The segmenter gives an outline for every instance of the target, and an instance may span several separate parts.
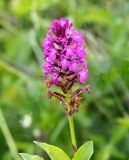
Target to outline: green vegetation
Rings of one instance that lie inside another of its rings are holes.
[[[94,144],[94,153],[91,159],[96,160],[129,160],[129,0],[74,0],[0,0],[0,160],[18,160],[17,150],[21,153],[28,153],[33,155],[37,154],[47,160],[47,155],[39,148],[34,145],[32,141],[40,141],[55,145],[61,148],[70,156],[71,154],[71,139],[70,141],[68,122],[62,107],[55,99],[49,100],[46,97],[46,90],[43,79],[42,63],[43,63],[42,49],[41,45],[46,33],[48,27],[53,19],[63,17],[67,17],[71,19],[78,30],[83,33],[86,39],[87,55],[89,70],[91,74],[88,83],[92,91],[91,96],[85,93],[81,103],[81,107],[77,117],[75,115],[75,128],[79,147],[86,141],[93,140]]]

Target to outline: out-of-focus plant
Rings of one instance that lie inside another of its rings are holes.
[[[82,35],[74,29],[72,27],[72,23],[70,23],[68,19],[62,18],[58,20],[54,20],[52,24],[49,28],[49,31],[46,38],[43,43],[44,53],[44,57],[45,61],[43,66],[44,70],[45,78],[45,82],[48,89],[47,93],[48,99],[53,97],[57,98],[63,107],[69,122],[71,137],[73,153],[74,153],[73,160],[89,160],[93,153],[93,142],[89,141],[84,144],[78,149],[76,139],[74,126],[73,119],[73,115],[79,111],[81,97],[84,90],[90,94],[90,90],[89,86],[85,86],[78,89],[76,87],[77,83],[83,84],[86,82],[89,75],[86,58],[86,52],[84,49],[84,39]],[[57,147],[52,145],[35,141],[36,144],[46,151],[52,160],[71,160],[64,151]],[[24,160],[37,159],[43,159],[37,156],[33,156],[26,154],[21,154]],[[53,85],[57,88],[50,89]]]

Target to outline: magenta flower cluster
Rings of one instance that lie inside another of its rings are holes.
[[[86,59],[86,52],[84,49],[84,39],[82,35],[74,29],[72,27],[72,23],[70,23],[68,19],[64,18],[60,18],[59,20],[54,20],[52,24],[49,28],[49,31],[43,43],[44,53],[45,62],[44,63],[44,71],[45,77],[50,78],[52,84],[59,84],[60,81],[62,77],[60,76],[63,74],[71,75],[75,73],[80,83],[85,83],[89,74],[88,72]]]

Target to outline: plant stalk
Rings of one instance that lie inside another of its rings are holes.
[[[73,115],[67,115],[69,124],[71,137],[72,145],[73,153],[75,154],[77,150],[77,145],[75,133],[74,124],[73,119]],[[69,95],[68,93],[66,97],[68,98],[66,98],[67,102],[69,105],[67,106],[67,110],[70,111],[72,107],[71,108],[70,102],[71,100]]]
[[[70,130],[71,137],[72,143],[73,152],[75,153],[77,150],[77,145],[75,133],[74,124],[73,119],[73,115],[69,116],[68,117],[68,118]]]

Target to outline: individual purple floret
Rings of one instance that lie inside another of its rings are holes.
[[[86,52],[84,49],[84,40],[83,35],[72,28],[72,23],[70,23],[68,19],[64,18],[60,18],[59,20],[54,20],[49,28],[49,30],[45,39],[42,46],[43,46],[44,50],[44,56],[45,60],[44,65],[43,64],[44,70],[45,78],[50,80],[50,83],[56,85],[61,86],[65,84],[66,86],[66,79],[69,79],[75,82],[75,81],[81,83],[85,83],[89,74],[88,72],[86,59]]]

